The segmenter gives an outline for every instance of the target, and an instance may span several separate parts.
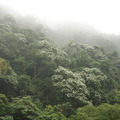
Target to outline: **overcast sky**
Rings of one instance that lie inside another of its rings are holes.
[[[82,22],[89,23],[93,25],[98,29],[99,29],[104,32],[109,33],[120,33],[120,0],[0,0],[1,3],[10,7],[14,10],[22,14],[23,15],[32,15],[36,17],[38,17],[44,20],[49,24],[56,24],[64,22]]]

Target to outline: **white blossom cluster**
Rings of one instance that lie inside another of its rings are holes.
[[[91,50],[89,49],[94,49],[94,46],[93,46],[86,44],[75,43],[71,43],[70,45],[69,43],[69,47],[75,47],[75,48],[80,50],[82,49]]]
[[[27,41],[25,35],[20,33],[16,33],[14,34],[18,37],[19,41],[26,43]]]
[[[0,24],[0,28],[1,28],[8,32],[12,32],[12,26],[11,28],[12,24],[7,22],[8,23]]]
[[[65,62],[65,61],[69,62],[68,55],[63,51],[57,48],[53,45],[47,41],[45,40],[41,41],[39,43],[40,48],[39,46],[40,49],[39,53],[43,53],[43,52],[49,55],[50,58],[51,56],[51,60],[52,59],[59,62]]]
[[[54,85],[55,86],[59,88],[61,92],[65,94],[67,97],[72,98],[78,99],[78,100],[82,102],[86,102],[87,103],[88,101],[87,96],[89,96],[89,93],[86,86],[84,82],[84,79],[80,76],[81,75],[75,72],[74,74],[72,71],[71,71],[67,69],[60,66],[59,67],[59,68],[55,70],[56,73],[52,78]]]
[[[83,44],[71,42],[72,43],[68,44],[69,45],[65,48],[64,49],[67,53],[69,55],[73,54],[71,53],[76,53],[82,51],[82,50],[86,51],[91,58],[98,59],[107,59],[106,55],[104,53],[102,48],[96,45],[92,46],[87,44]]]
[[[79,100],[79,101],[87,103],[88,101],[89,94],[89,90],[87,86],[87,82],[91,83],[91,86],[89,87],[98,87],[98,84],[100,88],[100,82],[106,80],[107,78],[99,69],[95,68],[85,68],[80,72],[72,72],[72,71],[60,66],[55,70],[55,76],[54,74],[52,78],[54,86],[58,87],[61,92],[65,94],[68,98],[74,98]],[[95,90],[95,95],[100,98],[102,96],[96,91]]]
[[[107,76],[102,73],[99,69],[95,68],[85,68],[81,71],[83,72],[80,72],[81,76],[86,80],[84,81],[90,80],[99,81],[99,82],[107,79]]]

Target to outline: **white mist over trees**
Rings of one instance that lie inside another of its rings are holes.
[[[57,24],[64,22],[84,22],[90,24],[91,24],[102,31],[108,33],[119,33],[120,29],[120,20],[119,13],[120,9],[119,7],[120,1],[118,0],[56,0],[32,0],[22,0],[18,1],[14,0],[8,1],[10,0],[0,0],[2,4],[3,4],[12,8],[13,9],[12,12],[16,12],[21,14],[22,15],[32,15],[43,20],[48,24],[51,26],[55,26]]]
[[[46,8],[46,12],[44,13],[44,10],[39,12],[39,9],[38,9],[37,13],[39,13],[38,16],[37,16],[33,14],[28,12],[28,14],[26,13],[22,14],[22,12],[16,13],[19,11],[15,11],[14,8],[7,7],[5,4],[5,2],[3,2],[4,4],[0,6],[1,11],[0,12],[1,16],[5,15],[6,13],[8,14],[12,14],[16,19],[17,23],[23,26],[23,27],[32,29],[38,32],[38,31],[42,31],[48,38],[54,41],[57,46],[62,47],[71,41],[79,42],[85,44],[98,45],[102,46],[105,50],[106,52],[113,51],[118,51],[120,54],[120,47],[119,49],[120,40],[120,36],[113,31],[115,33],[111,34],[107,34],[100,31],[99,28],[95,28],[94,23],[93,25],[85,21],[82,21],[73,17],[73,18],[77,20],[68,19],[64,20],[64,16],[62,21],[58,18],[60,17],[57,13],[57,17],[55,13],[54,18],[50,17],[50,19],[42,19],[44,18],[39,16],[39,15],[41,12],[45,14],[47,15],[47,13],[49,7],[46,2],[48,1],[46,0],[47,1],[40,4],[46,5],[45,4],[45,2],[48,7],[48,8],[44,7]],[[76,13],[81,18],[82,20],[83,16],[81,16],[81,12]],[[66,1],[63,5],[63,6],[67,8],[67,3]],[[113,25],[115,26],[114,22],[112,25],[112,22],[110,26],[109,24],[109,27]],[[90,6],[93,2],[97,3],[94,1],[93,0],[90,4]],[[32,0],[29,5],[30,8],[32,2]],[[112,0],[110,5],[109,6],[109,10],[112,3]],[[101,22],[103,18],[101,17],[102,19],[98,22],[102,23]],[[24,5],[27,4],[28,1],[26,1]],[[116,5],[117,0],[116,2],[112,5]],[[52,0],[51,2],[47,2],[51,4],[52,4]],[[70,9],[69,7],[72,5],[68,5],[69,10]],[[22,2],[20,2],[20,5],[22,5]],[[6,1],[7,5],[9,2]],[[58,3],[55,2],[57,5],[58,7]],[[37,0],[35,4],[36,6],[37,2]],[[61,4],[59,5],[62,5],[62,2],[60,2]],[[112,30],[114,29],[110,28],[108,28]],[[119,28],[119,25],[116,27]],[[104,4],[106,5],[106,1]],[[115,8],[116,14],[117,12]],[[119,20],[119,16],[118,19],[116,20]],[[14,4],[15,5],[16,1]],[[85,4],[84,2],[83,5]],[[9,6],[12,4],[8,5]],[[27,10],[27,5],[26,8]],[[83,12],[85,15],[84,11]],[[71,15],[72,17],[72,12]],[[71,12],[70,10],[69,12]],[[119,33],[118,31],[117,33]],[[72,1],[71,2],[72,4]],[[19,9],[19,6],[18,7]],[[60,7],[59,8],[60,10]],[[34,9],[33,10],[34,12]],[[79,9],[78,10],[79,12]],[[110,11],[109,12],[110,14]],[[112,14],[111,15],[112,17]],[[92,16],[91,17],[92,19]]]

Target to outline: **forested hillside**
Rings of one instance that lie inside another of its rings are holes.
[[[10,15],[6,15],[0,18],[0,120],[119,120],[120,118],[120,58],[117,51],[107,51],[102,47],[94,44],[94,46],[71,41],[65,46],[61,49],[57,48],[53,42],[44,34],[44,30],[39,27],[39,29],[34,30],[23,27],[17,24],[17,21]],[[102,40],[102,45],[104,42]],[[105,43],[106,46],[106,40]]]
[[[97,45],[104,48],[104,51],[107,52],[118,51],[118,52],[120,56],[120,46],[119,48],[120,40],[120,34],[114,34],[110,33],[108,34],[104,33],[99,30],[98,30],[91,25],[83,23],[76,22],[70,23],[72,22],[68,22],[68,23],[60,25],[57,26],[56,29],[54,29],[48,30],[48,33],[46,35],[50,38],[55,41],[55,43],[60,47],[64,47],[62,46],[67,45],[68,41],[73,40],[76,42],[84,44],[95,45]]]

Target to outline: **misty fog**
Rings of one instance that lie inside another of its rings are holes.
[[[22,25],[23,27],[35,30],[35,31],[39,29],[42,30],[45,35],[50,39],[55,42],[55,44],[59,47],[63,47],[69,43],[71,41],[73,41],[84,44],[98,45],[103,46],[107,53],[108,52],[116,50],[120,53],[120,49],[119,46],[120,42],[120,38],[119,34],[113,33],[107,33],[103,32],[97,28],[93,25],[89,23],[85,22],[71,21],[72,20],[64,21],[54,21],[54,23],[50,21],[45,20],[41,17],[28,14],[28,15],[21,14],[20,12],[17,12],[12,8],[7,5],[4,5],[0,3],[0,13],[1,17],[5,15],[6,14],[10,14],[14,16],[18,24]]]

